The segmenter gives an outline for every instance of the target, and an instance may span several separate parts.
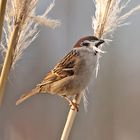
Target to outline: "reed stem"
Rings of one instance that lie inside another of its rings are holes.
[[[114,0],[108,0],[107,4],[106,5],[105,11],[103,16],[102,21],[98,26],[98,27],[94,34],[96,37],[101,38],[104,32],[104,28],[106,23],[109,12],[110,9],[112,5]]]
[[[1,0],[0,3],[0,41],[1,43],[2,32],[3,28],[3,24],[5,12],[7,0]]]
[[[8,77],[12,62],[14,53],[15,47],[17,44],[19,37],[18,33],[19,29],[18,25],[15,25],[15,26],[11,35],[11,37],[9,41],[8,49],[6,55],[3,66],[0,79],[0,106],[2,105],[3,97],[5,89],[6,82]]]
[[[63,132],[61,138],[61,140],[68,140],[69,135],[73,125],[77,112],[77,110],[73,110],[71,109],[75,107],[72,106],[69,112],[66,123],[64,127]],[[78,104],[80,104],[80,101],[82,97],[82,94],[78,94],[74,100],[72,101],[75,102]]]
[[[69,135],[73,125],[77,112],[77,111],[70,109],[67,119],[63,132],[61,138],[61,140],[68,140]],[[103,19],[102,19],[100,24],[97,29],[94,33],[95,36],[99,38],[101,38],[103,36],[104,30],[104,29],[106,22],[110,7],[112,6],[112,2],[115,0],[108,0],[106,6],[103,17]],[[82,97],[82,94],[79,94],[73,101],[77,103],[78,104],[80,104],[80,101]]]

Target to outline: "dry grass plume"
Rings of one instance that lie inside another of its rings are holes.
[[[4,38],[1,44],[1,53],[4,57],[5,58],[3,64],[3,66],[0,79],[0,103],[1,105],[4,93],[4,91],[8,75],[11,68],[12,67],[14,67],[18,60],[22,58],[23,53],[30,44],[34,41],[37,36],[39,29],[39,25],[42,24],[49,27],[54,28],[56,27],[61,23],[57,20],[55,20],[48,18],[48,14],[52,9],[54,6],[54,0],[52,3],[47,9],[43,15],[39,16],[35,14],[36,6],[37,8],[37,2],[40,0],[15,0],[11,1],[9,0],[7,6],[5,21],[3,33],[4,33]]]

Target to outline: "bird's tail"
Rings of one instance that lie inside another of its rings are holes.
[[[16,105],[18,105],[25,101],[27,99],[39,93],[39,92],[38,88],[33,89],[31,92],[29,92],[24,94],[17,100]]]

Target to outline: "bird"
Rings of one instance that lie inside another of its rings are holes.
[[[105,41],[94,36],[86,36],[81,38],[76,42],[76,43],[70,52],[64,57],[62,59],[59,63],[57,63],[55,67],[49,72],[47,74],[40,84],[37,84],[31,91],[24,94],[17,100],[16,105],[20,104],[27,99],[37,94],[44,93],[49,93],[53,95],[58,95],[65,98],[68,102],[69,102],[70,106],[74,106],[73,110],[77,110],[78,112],[78,104],[74,103],[71,98],[72,96],[73,98],[81,93],[88,85],[91,79],[95,68],[96,68],[97,54],[98,52],[102,52],[98,47],[105,42]]]

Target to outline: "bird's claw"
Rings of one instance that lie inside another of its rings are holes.
[[[79,109],[79,104],[76,103],[71,100],[65,95],[61,96],[63,97],[68,101],[70,106],[72,110],[76,110],[78,113]]]
[[[76,110],[78,113],[79,109],[79,104],[75,103],[76,102],[71,101],[70,104],[69,104],[72,110]]]

